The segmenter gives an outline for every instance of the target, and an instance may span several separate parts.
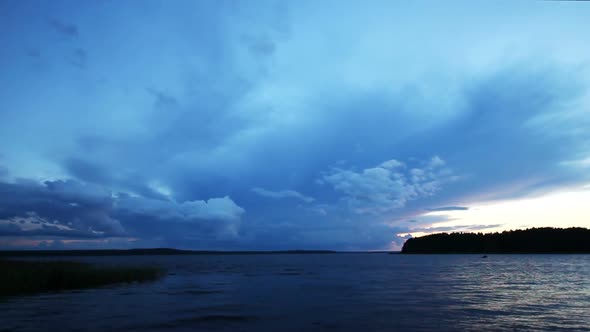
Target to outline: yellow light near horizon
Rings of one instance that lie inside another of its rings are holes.
[[[573,227],[583,227],[590,228],[590,190],[554,193],[539,197],[528,199],[522,199],[499,202],[480,203],[465,211],[442,211],[432,212],[422,215],[422,217],[439,216],[448,220],[426,225],[422,224],[416,231],[398,235],[403,236],[409,234],[413,236],[421,236],[441,232],[436,228],[445,227],[452,228],[452,231],[490,232],[537,227],[558,227],[562,228]],[[470,226],[478,226],[478,229],[470,229]]]

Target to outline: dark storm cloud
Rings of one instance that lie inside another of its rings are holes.
[[[359,226],[367,234],[362,243],[368,247],[384,245],[393,233],[388,231],[384,237],[383,218],[409,218],[427,211],[443,211],[430,206],[442,205],[445,211],[458,210],[463,206],[444,206],[450,203],[469,203],[468,198],[491,195],[522,195],[584,177],[578,170],[560,167],[559,162],[584,150],[576,144],[563,148],[568,138],[558,132],[551,134],[543,132],[542,116],[556,116],[582,92],[575,82],[564,82],[568,70],[553,68],[543,72],[510,68],[511,75],[504,74],[507,70],[473,81],[462,90],[467,102],[454,119],[430,131],[416,133],[400,124],[413,122],[416,116],[397,115],[397,110],[405,108],[406,102],[370,92],[370,97],[340,96],[310,117],[311,126],[289,128],[284,131],[272,131],[255,145],[245,147],[252,158],[248,163],[217,158],[209,163],[207,155],[218,147],[231,146],[231,136],[241,131],[234,129],[226,131],[230,136],[219,142],[225,131],[206,131],[207,123],[195,122],[202,113],[194,112],[168,125],[168,129],[143,142],[136,141],[130,144],[113,143],[98,148],[108,153],[100,160],[110,160],[100,169],[69,162],[68,170],[81,180],[117,184],[148,198],[159,195],[145,184],[156,172],[179,200],[191,200],[230,195],[246,207],[248,213],[236,233],[235,246],[257,243],[261,247],[278,245],[274,239],[288,234],[294,243],[319,245],[318,238],[332,243],[329,235],[343,237],[349,233],[351,244]],[[251,188],[290,188],[282,191],[263,189],[266,197],[293,197],[302,192],[320,203],[335,207],[344,199],[345,206],[324,215],[328,208],[314,209],[325,213],[313,213],[288,203],[276,201],[270,206],[249,195]],[[164,102],[166,94],[156,98],[154,108],[173,113],[184,101]],[[344,207],[357,212],[369,212],[379,217],[373,221],[346,215]],[[329,232],[299,220],[320,218],[333,227]],[[110,177],[133,165],[137,176],[115,180]],[[326,109],[346,105],[341,117],[328,119]],[[403,180],[395,169],[392,157],[411,165],[402,170]],[[437,170],[429,165],[433,154],[439,154],[444,165]],[[171,162],[171,156],[184,155],[183,163]],[[180,238],[180,232],[166,230],[170,238]],[[387,136],[389,132],[405,133],[400,138]],[[581,124],[564,122],[560,126],[573,127]],[[153,224],[150,233],[156,234],[159,228]],[[244,130],[251,126],[251,122],[243,122]],[[345,163],[336,167],[334,163],[344,159]],[[212,123],[232,125],[221,120]],[[214,118],[227,116],[222,112]],[[373,100],[362,104],[358,100]],[[345,165],[364,165],[359,168]],[[388,102],[374,102],[380,98]],[[200,234],[207,234],[206,226]],[[205,129],[196,133],[194,128]],[[235,150],[236,155],[246,152]]]
[[[185,234],[212,234],[216,236],[233,236],[235,224],[239,222],[244,210],[227,197],[210,199],[206,201],[187,201],[180,203],[130,195],[123,193],[114,193],[102,186],[87,184],[72,180],[64,181],[47,181],[41,184],[31,180],[21,180],[15,183],[0,183],[0,236],[56,236],[76,238],[114,237],[131,235],[156,236],[157,232],[149,233],[151,221],[156,223],[158,229],[165,228],[171,225],[187,224],[188,226],[172,227],[193,230]],[[127,225],[131,225],[132,233],[127,230]],[[183,232],[174,234],[181,236]]]
[[[132,171],[128,171],[118,172],[100,164],[91,162],[86,160],[70,158],[64,161],[63,165],[70,175],[82,181],[100,185],[119,188],[123,190],[130,191],[143,197],[165,200],[169,198],[146,185],[146,179],[139,173]]]
[[[39,218],[34,215],[30,215],[26,221],[22,221],[18,219],[7,220],[0,220],[0,237],[56,237],[65,238],[88,239],[101,238],[107,236],[113,236],[112,234],[106,235],[100,232],[91,232],[78,230],[63,226],[58,223],[51,223]],[[27,224],[28,223],[36,226],[34,228],[24,229],[21,227]]]
[[[66,236],[78,237],[83,236],[89,237],[98,236],[117,236],[124,233],[124,229],[117,220],[111,218],[110,214],[113,207],[113,201],[110,193],[96,186],[85,185],[72,181],[50,181],[40,184],[30,181],[22,180],[16,183],[0,183],[0,221],[13,225],[21,223],[40,224],[40,228],[35,227],[34,230],[23,230],[23,232],[44,233],[60,234]]]
[[[428,131],[418,131],[403,124],[419,120],[418,116],[399,111],[407,107],[407,101],[376,92],[360,95],[332,96],[300,127],[264,129],[256,144],[234,148],[235,136],[256,128],[255,117],[239,120],[243,115],[235,114],[230,103],[203,100],[202,104],[190,104],[191,97],[178,98],[152,89],[154,118],[148,119],[147,128],[154,128],[150,135],[121,141],[98,137],[82,139],[82,149],[63,164],[69,174],[83,181],[120,188],[147,198],[166,201],[170,199],[146,184],[155,177],[168,186],[175,200],[198,200],[229,195],[248,211],[244,222],[221,227],[214,224],[200,224],[192,228],[182,224],[171,229],[153,213],[145,215],[117,210],[116,218],[129,221],[122,224],[139,234],[155,236],[159,233],[172,243],[190,232],[195,243],[229,244],[208,234],[219,232],[235,237],[230,247],[255,246],[262,248],[285,247],[288,243],[321,247],[345,243],[348,234],[350,247],[359,248],[386,245],[394,235],[383,223],[387,219],[410,219],[426,211],[447,211],[467,208],[445,204],[470,203],[469,198],[492,195],[523,195],[584,177],[577,169],[560,167],[559,162],[584,151],[584,147],[568,142],[567,132],[544,133],[543,116],[557,116],[582,93],[583,89],[571,80],[566,80],[568,69],[552,68],[541,71],[511,68],[472,81],[461,90],[466,102],[451,120]],[[291,200],[276,200],[270,205],[256,197],[306,197],[302,202],[325,204],[330,208],[299,207]],[[359,218],[348,215],[347,211],[373,214],[375,219]],[[329,109],[338,109],[343,112],[339,118],[329,117]],[[438,155],[442,165],[430,165],[432,155]],[[582,124],[565,122],[559,125],[570,129]],[[323,227],[302,220],[323,220]],[[200,106],[217,105],[211,113]],[[398,172],[394,161],[407,166]],[[274,239],[287,237],[281,245]],[[399,226],[399,232],[408,231],[407,227]],[[245,152],[249,157],[247,162],[241,157]],[[264,188],[289,188],[274,191]],[[227,98],[240,98],[238,93]],[[406,99],[419,98],[409,94]],[[362,240],[354,237],[364,233]]]
[[[69,158],[64,162],[64,166],[70,174],[84,181],[95,183],[103,183],[107,184],[113,181],[112,180],[108,172],[99,166],[81,159],[75,158]]]
[[[216,17],[219,13],[214,11],[204,16],[202,20],[191,21],[190,34],[193,42],[208,47],[190,48],[190,55],[203,61],[206,65],[198,70],[187,66],[184,74],[186,78],[181,88],[174,91],[151,85],[147,88],[148,96],[153,100],[152,108],[146,111],[138,123],[147,130],[141,137],[121,137],[116,139],[100,135],[84,135],[78,139],[80,150],[64,161],[63,166],[71,175],[85,181],[114,183],[129,188],[144,195],[157,196],[156,192],[148,193],[149,188],[143,184],[158,177],[175,188],[175,193],[179,199],[202,199],[214,196],[218,197],[234,193],[235,177],[240,176],[238,161],[230,160],[221,165],[212,149],[224,150],[228,142],[239,139],[240,135],[261,123],[268,122],[262,117],[252,117],[248,109],[243,109],[239,102],[251,92],[260,78],[258,73],[241,73],[250,69],[250,63],[246,66],[232,56],[235,45],[224,39],[234,34],[239,35],[251,28],[222,26],[227,17]],[[240,47],[247,49],[252,46],[258,50],[276,42],[269,36],[262,38],[257,38]],[[123,179],[129,177],[121,172],[126,169],[126,174],[132,174],[133,180],[127,181]],[[96,169],[97,165],[104,165],[107,160],[109,165]],[[202,34],[196,32],[206,30],[212,33]],[[232,176],[227,176],[231,169],[236,173]],[[255,67],[264,65],[255,60]]]

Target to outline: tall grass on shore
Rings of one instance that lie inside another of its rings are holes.
[[[86,263],[59,261],[30,261],[0,260],[0,296],[6,296],[24,294],[30,294],[51,291],[91,288],[110,284],[153,281],[163,275],[162,269],[154,267],[99,266]]]

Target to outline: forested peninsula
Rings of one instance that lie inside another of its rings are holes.
[[[430,254],[463,253],[476,253],[480,254],[493,253],[590,253],[590,230],[585,228],[530,228],[532,229],[507,231],[499,233],[441,233],[408,239],[404,244],[402,250],[402,254]]]

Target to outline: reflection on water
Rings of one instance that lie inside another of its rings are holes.
[[[0,331],[302,331],[464,331],[547,330],[590,331],[590,255],[490,255],[486,260],[477,255],[410,255],[358,254],[308,255],[221,255],[199,256],[109,257],[84,257],[79,260],[110,264],[156,264],[168,268],[169,276],[155,283],[113,287],[8,299],[0,301]]]

